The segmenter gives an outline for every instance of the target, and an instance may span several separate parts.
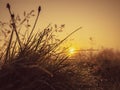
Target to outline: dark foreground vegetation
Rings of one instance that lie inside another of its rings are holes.
[[[0,33],[3,34],[1,42],[0,55],[0,90],[119,90],[120,88],[120,53],[119,51],[115,51],[111,49],[105,49],[101,50],[96,53],[90,52],[89,53],[83,52],[79,52],[71,62],[70,56],[69,58],[66,53],[67,48],[61,48],[60,46],[68,37],[79,29],[81,28],[79,28],[66,37],[62,40],[57,39],[55,35],[55,33],[61,32],[64,27],[64,25],[59,26],[55,25],[55,27],[49,25],[43,30],[41,30],[34,34],[34,30],[41,10],[41,7],[38,8],[38,12],[34,25],[31,27],[29,23],[30,17],[34,17],[34,10],[33,10],[29,13],[24,12],[24,18],[22,19],[21,20],[20,16],[16,16],[11,12],[11,8],[9,4],[7,4],[7,7],[9,11],[11,18],[10,22],[6,23],[0,22]],[[31,28],[32,27],[32,30],[28,30]]]

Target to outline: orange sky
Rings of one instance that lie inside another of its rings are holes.
[[[38,25],[42,28],[49,24],[49,23],[61,25],[59,24],[65,24],[66,26],[64,30],[65,30],[61,35],[62,39],[64,37],[74,30],[80,26],[84,27],[70,38],[73,39],[72,43],[73,47],[82,48],[88,48],[92,47],[90,45],[89,37],[93,37],[94,42],[93,47],[98,48],[99,48],[102,46],[110,48],[115,48],[120,49],[120,39],[119,41],[120,35],[120,0],[0,0],[0,21],[8,21],[9,15],[9,14],[6,8],[6,3],[9,2],[12,6],[14,13],[22,15],[24,11],[27,11],[28,12],[33,9],[36,10],[39,5],[41,5],[42,9],[41,15],[39,19]]]

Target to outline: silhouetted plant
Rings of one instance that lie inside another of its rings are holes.
[[[20,16],[15,16],[11,11],[11,7],[9,3],[6,6],[10,14],[11,18],[10,23],[8,23],[10,31],[9,30],[10,35],[7,37],[8,33],[4,33],[4,29],[2,29],[4,36],[10,39],[6,42],[5,41],[6,47],[6,48],[4,52],[0,56],[1,56],[0,60],[1,66],[0,74],[2,72],[8,76],[5,78],[2,75],[3,79],[0,80],[1,83],[4,79],[12,78],[6,83],[6,87],[4,87],[4,83],[2,84],[0,83],[0,88],[1,90],[6,88],[11,89],[18,89],[18,87],[22,90],[25,90],[33,86],[33,88],[36,83],[39,83],[39,88],[44,88],[43,85],[49,90],[50,90],[51,87],[51,90],[58,89],[56,90],[63,89],[67,89],[72,90],[73,86],[70,81],[71,81],[70,76],[68,71],[70,66],[71,66],[69,61],[68,60],[67,61],[68,57],[65,53],[64,54],[65,50],[61,50],[59,49],[61,44],[69,37],[74,33],[80,29],[81,29],[81,27],[72,32],[62,40],[56,38],[54,34],[54,33],[61,32],[65,25],[57,26],[53,27],[50,25],[49,25],[42,31],[35,33],[34,32],[36,25],[41,9],[40,5],[38,8],[38,13],[34,24],[30,32],[31,33],[28,33],[28,29],[32,26],[29,24],[29,18],[32,16],[34,16],[33,12],[35,11],[33,10],[27,14],[24,11],[24,18],[22,19],[21,20]],[[9,87],[9,84],[13,82],[16,83],[18,82],[14,82],[15,78],[14,77],[15,75],[17,76],[15,77],[20,79],[19,83],[24,83],[24,76],[25,72],[29,74],[26,74],[29,75],[31,73],[30,77],[28,76],[27,81],[28,84],[31,77],[35,78],[34,79],[32,82],[33,85],[27,85],[23,88],[20,86],[16,87],[13,83],[13,87]],[[25,24],[26,31],[23,33],[21,33],[21,30],[24,25]],[[0,22],[1,26],[5,23]],[[22,77],[23,77],[23,79],[19,78],[19,76]],[[32,72],[33,72],[36,71],[36,74]],[[74,70],[72,71],[71,69],[71,72],[74,72]],[[20,74],[18,75],[17,74],[18,72]],[[21,74],[21,70],[23,71]],[[30,70],[31,72],[27,72]],[[40,74],[37,75],[37,72],[38,73]],[[13,73],[15,73],[14,74],[10,74]],[[35,67],[35,71],[34,69]],[[67,69],[67,73],[66,71]],[[65,78],[64,76],[65,74]]]

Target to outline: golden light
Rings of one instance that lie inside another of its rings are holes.
[[[68,52],[70,56],[74,54],[75,52],[75,48],[71,47],[73,48],[69,48],[69,52]]]

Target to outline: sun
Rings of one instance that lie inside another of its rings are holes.
[[[72,47],[68,49],[70,50],[68,51],[69,55],[73,55],[75,52],[75,48]]]

